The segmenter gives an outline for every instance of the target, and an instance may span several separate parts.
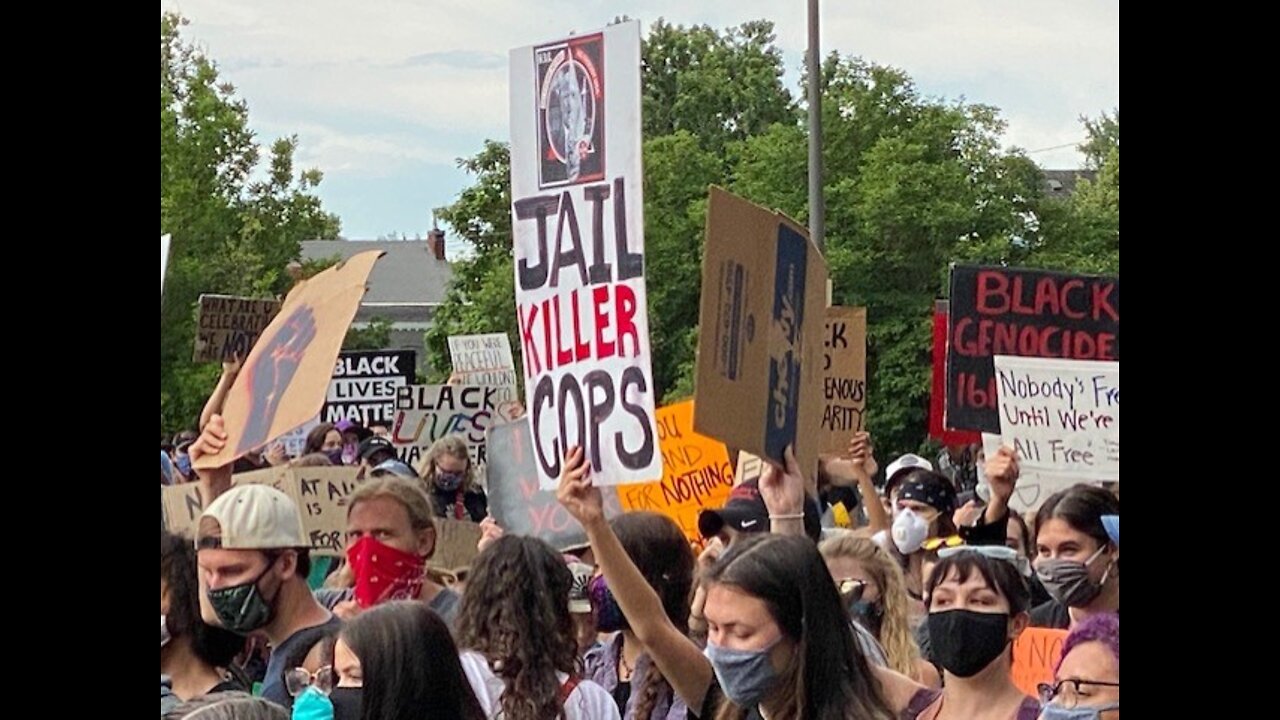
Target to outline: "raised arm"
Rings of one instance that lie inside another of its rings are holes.
[[[582,448],[574,447],[566,454],[557,499],[585,528],[595,557],[614,597],[637,638],[688,708],[701,709],[713,679],[713,669],[700,648],[677,628],[667,616],[660,598],[631,560],[605,518],[600,490],[592,485]]]
[[[215,389],[207,401],[201,413],[198,428],[202,431],[208,424],[213,416],[221,414],[227,396],[241,368],[242,358],[237,356],[232,360],[222,364],[223,370]]]

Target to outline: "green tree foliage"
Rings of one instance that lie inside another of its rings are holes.
[[[162,430],[192,426],[218,375],[218,366],[191,363],[195,324],[195,302],[201,292],[269,296],[285,292],[291,284],[284,267],[299,257],[302,238],[335,238],[340,230],[337,217],[323,211],[314,191],[322,177],[318,170],[296,171],[293,158],[298,141],[290,136],[272,142],[263,167],[262,151],[248,125],[248,108],[230,85],[220,80],[215,63],[180,34],[184,19],[173,13],[161,13],[161,233],[174,237],[162,301],[161,396]]]
[[[918,449],[925,441],[930,383],[932,302],[947,293],[949,263],[960,261],[1017,264],[1070,270],[1118,272],[1118,113],[1087,126],[1103,157],[1097,182],[1084,184],[1066,201],[1044,197],[1042,172],[1021,152],[1002,150],[998,141],[1005,127],[996,108],[923,96],[905,72],[833,53],[823,64],[827,255],[837,304],[869,307],[869,422],[883,456]],[[760,20],[721,33],[703,26],[686,28],[656,22],[643,46],[646,275],[655,385],[664,402],[690,395],[693,389],[708,184],[720,184],[749,199],[807,222],[807,134],[803,113],[781,82],[783,66],[770,23]],[[507,331],[519,353],[513,298],[510,227],[509,156],[506,147],[489,141],[479,154],[460,163],[476,180],[442,216],[477,249],[474,257],[455,266],[455,282],[427,340],[431,365],[440,377],[448,374],[447,336],[454,334]]]

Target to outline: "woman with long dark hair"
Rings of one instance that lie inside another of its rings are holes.
[[[589,585],[599,631],[615,633],[609,640],[588,652],[585,658],[585,675],[599,684],[612,694],[625,720],[679,720],[686,717],[686,706],[674,694],[669,683],[645,652],[618,606],[603,576],[596,576]],[[694,563],[693,554],[682,531],[671,518],[652,512],[634,512],[621,515],[609,523],[631,559],[654,590],[661,596],[663,609],[669,620],[687,633]]]
[[[1102,516],[1119,516],[1119,500],[1111,492],[1095,486],[1079,484],[1053,494],[1039,509],[1035,521],[1036,551],[1034,563],[1037,576],[1053,600],[1032,609],[1031,626],[1067,629],[1091,615],[1107,612],[1119,613],[1119,545],[1112,541],[1102,520]]]
[[[934,697],[931,692],[890,670],[871,667],[854,639],[849,616],[813,542],[803,535],[804,481],[789,449],[786,473],[769,468],[759,483],[775,530],[794,534],[767,534],[740,538],[717,560],[703,579],[708,591],[704,611],[709,631],[705,654],[664,613],[659,596],[640,573],[604,517],[601,493],[592,485],[580,447],[567,453],[558,493],[560,501],[585,528],[596,559],[636,637],[696,718],[724,720],[763,716],[812,720],[886,720],[909,717]]]
[[[341,630],[334,651],[334,664],[339,680],[331,695],[335,707],[343,703],[345,695],[359,695],[360,720],[420,720],[425,717],[446,717],[461,720],[485,720],[486,716],[463,671],[456,646],[445,623],[422,602],[395,601],[380,605],[362,613]]]
[[[560,555],[540,539],[507,535],[496,540],[474,560],[460,609],[457,626],[462,666],[486,715],[511,720],[594,720],[619,718],[618,708],[609,693],[595,683],[581,678],[575,637],[569,606],[573,576]]]

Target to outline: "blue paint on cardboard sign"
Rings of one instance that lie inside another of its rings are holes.
[[[794,444],[797,432],[800,389],[801,362],[800,331],[803,321],[808,244],[805,238],[785,224],[779,224],[774,282],[774,298],[770,336],[770,357],[767,419],[764,445],[768,456],[778,462],[783,462],[784,449],[789,444]]]

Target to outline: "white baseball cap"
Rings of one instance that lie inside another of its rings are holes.
[[[898,458],[889,465],[886,471],[886,481],[891,480],[896,473],[901,470],[920,468],[931,471],[934,469],[933,465],[926,459],[917,455],[908,453]]]
[[[310,547],[310,543],[306,538],[297,506],[286,494],[268,485],[260,484],[246,484],[235,487],[218,497],[201,515],[201,519],[211,518],[217,522],[221,531],[218,547],[225,549],[277,549]],[[202,539],[197,525],[197,548]]]

